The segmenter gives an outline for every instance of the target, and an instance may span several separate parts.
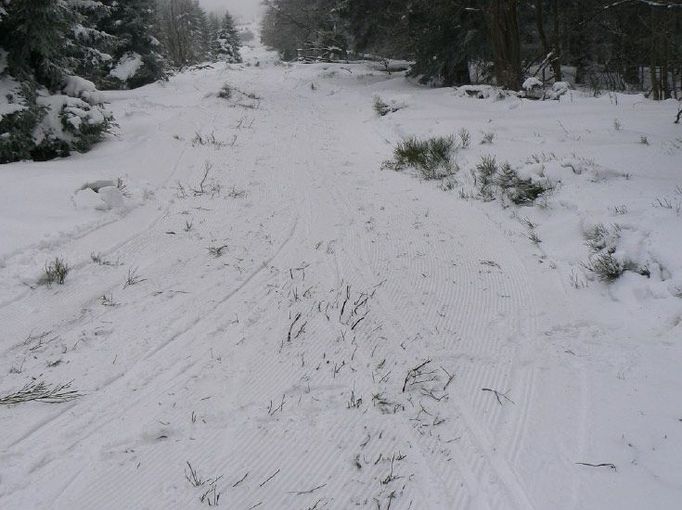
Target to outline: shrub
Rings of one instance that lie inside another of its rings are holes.
[[[422,140],[412,137],[405,139],[395,147],[393,160],[385,162],[384,166],[398,171],[410,167],[414,168],[420,172],[425,179],[440,179],[452,174],[455,170],[455,166],[452,160],[452,156],[455,148],[455,142],[453,136],[447,137],[435,137]]]
[[[30,81],[22,84],[17,94],[13,95],[12,101],[18,105],[18,110],[0,116],[0,164],[31,158],[31,152],[36,147],[33,134],[36,127],[42,120],[46,113],[46,108],[38,106],[35,101],[35,93]]]
[[[494,139],[495,137],[495,133],[491,132],[484,132],[483,131],[482,136],[481,144],[493,144]]]
[[[523,178],[506,162],[499,166],[494,156],[484,155],[476,166],[474,177],[482,198],[489,200],[493,200],[495,190],[499,190],[516,205],[531,205],[540,197],[552,189],[548,182],[543,180],[535,180],[531,178]]]
[[[228,100],[231,99],[232,95],[232,89],[230,85],[226,83],[222,86],[222,87],[220,91],[218,93],[218,97],[224,99]]]
[[[466,128],[462,128],[458,133],[461,148],[466,149],[470,147],[471,141],[471,137],[470,133]]]
[[[615,257],[613,253],[605,252],[591,257],[588,263],[583,265],[585,268],[596,275],[601,281],[607,282],[611,282],[616,280],[624,273],[626,269],[622,262]]]
[[[373,104],[374,111],[380,116],[385,116],[390,113],[394,113],[404,108],[405,107],[394,102],[386,103],[380,96],[375,96]]]
[[[584,233],[585,243],[590,249],[592,253],[597,253],[605,250],[610,253],[615,252],[617,243],[620,236],[620,227],[614,224],[611,228],[607,227],[603,224],[597,224],[590,228]]]
[[[59,115],[64,131],[72,135],[70,146],[78,152],[86,152],[95,144],[103,140],[106,133],[110,131],[113,124],[113,117],[110,113],[99,107],[90,105],[80,99],[69,98],[65,103]]]
[[[494,182],[494,177],[498,171],[498,167],[495,156],[485,155],[481,157],[481,161],[476,165],[476,169],[474,175],[477,184],[482,195],[488,198],[492,198],[492,186]]]
[[[17,106],[13,111],[0,116],[0,164],[27,159],[43,161],[59,157],[67,157],[73,150],[84,152],[103,139],[104,135],[114,126],[112,114],[99,105],[89,103],[81,99],[60,94],[50,95],[44,90],[40,94],[36,94],[37,84],[31,79],[26,79],[16,87],[11,95],[12,106]]]
[[[643,276],[650,277],[650,271],[646,265],[640,265],[635,261],[619,258],[615,255],[620,236],[621,228],[617,225],[613,225],[609,227],[602,224],[596,224],[584,233],[585,241],[591,252],[589,261],[582,265],[588,270],[593,273],[602,281],[607,282],[611,282],[617,279],[626,271],[634,272]]]
[[[545,182],[529,178],[525,179],[520,177],[517,172],[513,169],[509,163],[504,163],[500,169],[497,179],[497,184],[505,195],[516,205],[528,205],[533,203],[542,195],[551,190],[551,186]]]
[[[64,284],[67,275],[70,269],[69,267],[61,258],[57,257],[54,261],[45,266],[44,274],[41,279],[41,283],[51,286],[52,284],[56,283],[60,285]]]

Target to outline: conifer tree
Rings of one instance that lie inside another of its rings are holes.
[[[153,35],[156,18],[156,0],[104,0],[104,4],[108,7],[107,15],[98,22],[98,27],[114,37],[115,41],[112,46],[112,60],[108,67],[109,72],[127,64],[132,65],[136,72],[129,76],[115,72],[106,79],[106,84],[113,87],[120,86],[132,88],[150,83],[163,78],[165,74],[165,62],[160,53],[162,50],[159,42]]]
[[[216,59],[225,61],[229,63],[239,63],[243,61],[240,53],[241,43],[239,34],[237,30],[233,18],[227,11],[220,22],[220,26],[215,35],[213,43],[213,54]]]

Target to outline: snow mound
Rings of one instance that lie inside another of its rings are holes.
[[[562,95],[569,91],[570,89],[570,85],[568,82],[564,81],[559,81],[554,83],[552,87],[552,91],[558,94]]]
[[[503,99],[511,95],[509,91],[505,91],[497,87],[489,85],[466,85],[454,88],[454,93],[456,97],[467,97],[479,99],[485,99],[492,98],[496,100]]]
[[[121,186],[120,181],[108,180],[98,180],[83,184],[74,194],[73,201],[77,209],[93,209],[101,211],[106,211],[114,209],[122,210],[135,204],[128,204],[128,195],[125,188]]]

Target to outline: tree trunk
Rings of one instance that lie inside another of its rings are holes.
[[[562,81],[561,58],[561,48],[560,25],[560,17],[558,0],[553,0],[552,4],[553,12],[553,20],[554,24],[552,37],[553,41],[554,61],[553,59],[552,64],[555,80],[556,81]]]
[[[509,89],[518,90],[520,86],[521,74],[520,39],[518,24],[518,0],[492,0],[486,11],[486,19],[493,50],[496,81],[499,86]]]
[[[653,99],[657,100],[661,99],[659,85],[657,77],[657,61],[656,57],[657,53],[656,34],[656,14],[655,9],[652,5],[651,9],[650,24],[649,28],[651,41],[650,44],[650,67],[651,87],[652,91],[651,94]]]

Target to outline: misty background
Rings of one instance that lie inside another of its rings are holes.
[[[262,9],[261,0],[199,0],[201,5],[209,12],[213,11],[216,12],[221,13],[227,10],[239,21],[252,21],[258,16]]]

